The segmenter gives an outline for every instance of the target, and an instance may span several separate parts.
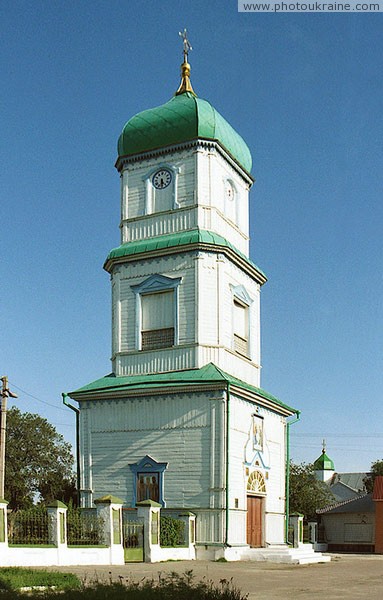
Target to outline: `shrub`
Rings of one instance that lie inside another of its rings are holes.
[[[11,569],[0,569],[0,573],[7,571],[17,571],[24,575],[28,571],[37,577],[36,581],[43,582],[47,585],[51,585],[54,580],[56,584],[56,590],[32,591],[27,595],[29,599],[57,600],[58,597],[62,600],[246,600],[249,595],[244,595],[233,585],[232,580],[221,579],[219,586],[210,581],[201,581],[195,582],[192,570],[181,575],[174,572],[164,576],[159,575],[158,579],[145,579],[138,582],[120,577],[120,583],[102,584],[96,584],[86,587],[78,587],[79,583],[73,575],[64,573],[40,571],[25,569],[13,568]],[[2,600],[25,600],[25,594],[7,588],[1,594]],[[68,579],[68,585],[65,589],[60,586],[60,576]],[[62,591],[59,596],[56,594],[58,589]],[[27,580],[23,579],[24,585]],[[73,583],[70,583],[73,576]]]
[[[185,522],[175,518],[169,517],[161,516],[160,521],[160,545],[164,547],[175,547],[184,544],[185,526]]]
[[[83,509],[70,506],[67,513],[68,539],[68,545],[98,545],[103,543],[103,519],[97,515],[96,509]]]

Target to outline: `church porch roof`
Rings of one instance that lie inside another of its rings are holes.
[[[186,386],[190,388],[208,384],[222,384],[225,388],[229,384],[236,389],[246,391],[273,406],[280,409],[286,416],[297,413],[295,409],[285,404],[274,396],[262,389],[247,383],[221,370],[212,362],[200,368],[162,373],[117,377],[112,373],[74,391],[68,394],[72,399],[79,401],[93,399],[98,395],[118,393],[126,393],[140,390],[151,391],[166,388],[178,389]]]

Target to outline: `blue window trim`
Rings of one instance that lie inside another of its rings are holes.
[[[142,460],[137,463],[131,464],[129,466],[133,474],[133,506],[135,506],[137,501],[137,479],[138,473],[146,473],[150,474],[157,473],[159,474],[159,502],[164,508],[166,505],[164,498],[164,471],[168,468],[168,463],[160,463],[156,461],[147,454]]]
[[[136,349],[141,351],[141,338],[142,316],[141,297],[145,294],[174,290],[174,341],[174,345],[178,345],[179,341],[178,324],[178,289],[183,277],[172,278],[159,274],[154,274],[140,284],[131,286],[132,291],[136,294],[136,316],[135,337]]]

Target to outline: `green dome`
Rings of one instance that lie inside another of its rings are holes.
[[[246,171],[250,172],[252,164],[252,158],[248,147],[242,138],[220,114],[205,100],[196,97],[193,93],[187,92],[175,96],[164,105],[138,113],[127,122],[118,140],[118,156],[122,157],[156,149],[167,146],[200,138],[214,140],[221,144]]]
[[[314,462],[314,469],[317,470],[330,470],[334,471],[334,465],[333,461],[329,458],[325,452],[322,452],[321,456]]]

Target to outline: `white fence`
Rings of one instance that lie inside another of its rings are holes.
[[[95,501],[101,529],[100,545],[74,546],[68,546],[67,531],[67,508],[63,503],[56,501],[47,507],[48,517],[48,544],[44,545],[23,544],[13,545],[8,542],[7,505],[6,501],[0,501],[0,566],[50,566],[91,565],[119,565],[124,564],[124,552],[122,532],[122,501],[112,496],[107,496]],[[195,516],[190,514],[179,517],[185,519],[185,529],[186,535],[185,546],[181,548],[162,548],[159,543],[160,525],[160,505],[149,500],[137,504],[137,518],[144,524],[144,562],[157,562],[169,560],[190,560],[195,559]]]

